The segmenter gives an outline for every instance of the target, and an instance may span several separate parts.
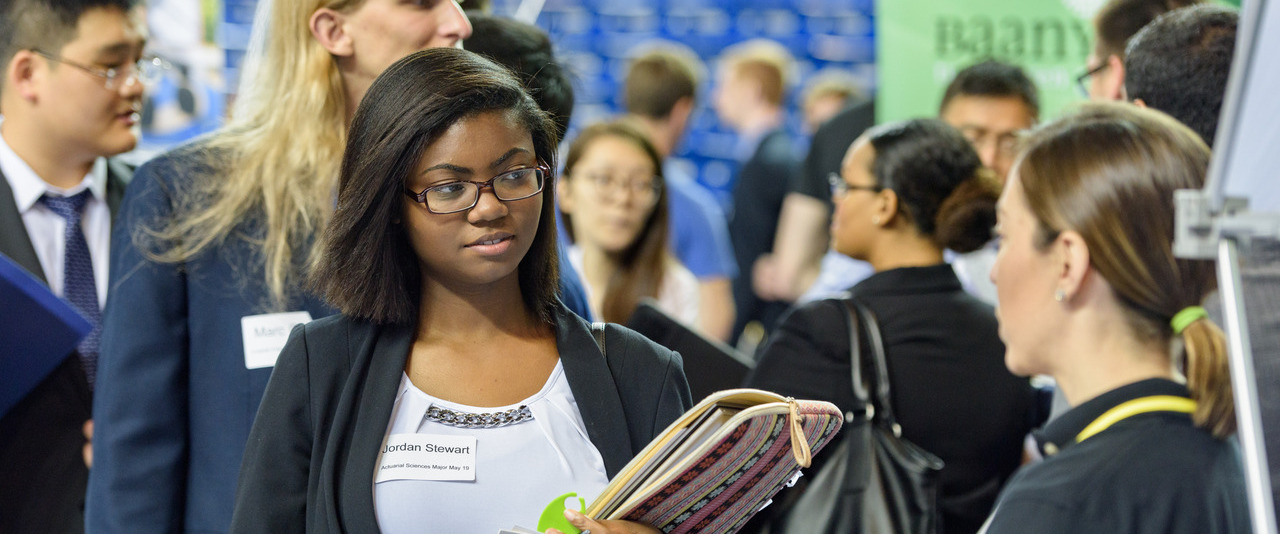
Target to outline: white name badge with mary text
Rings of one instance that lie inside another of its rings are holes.
[[[309,322],[312,318],[307,311],[264,314],[241,317],[245,362],[246,369],[273,367],[281,351],[287,342],[289,334],[295,325]]]
[[[469,481],[475,481],[476,440],[475,436],[460,436],[421,434],[391,434],[383,447],[375,482],[394,480]]]

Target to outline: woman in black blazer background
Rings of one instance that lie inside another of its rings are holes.
[[[960,133],[938,120],[917,120],[884,125],[868,131],[849,148],[839,176],[830,177],[835,207],[832,229],[833,249],[871,264],[876,273],[850,289],[878,318],[883,335],[894,410],[905,438],[944,459],[940,491],[943,533],[975,533],[990,510],[1001,487],[1019,465],[1024,438],[1034,425],[1034,392],[1028,381],[1011,374],[1005,367],[993,308],[966,293],[944,256],[944,248],[963,253],[980,248],[990,239],[999,184]],[[848,412],[854,404],[851,387],[849,338],[841,303],[825,299],[793,309],[770,338],[747,385],[796,397],[828,400]],[[831,448],[818,456],[810,473],[818,473]]]
[[[376,80],[355,114],[343,163],[337,210],[322,239],[323,254],[311,282],[343,314],[296,327],[277,363],[248,442],[238,490],[232,532],[495,531],[515,525],[534,526],[541,507],[561,493],[578,490],[587,498],[691,404],[679,356],[623,328],[609,324],[599,345],[589,325],[566,310],[557,298],[554,207],[555,148],[552,123],[508,71],[467,51],[433,48],[398,61]],[[416,439],[452,444],[467,439],[470,446],[448,446],[468,461],[469,480],[446,480],[412,456],[407,475],[388,476],[394,469],[382,459]],[[595,532],[651,531],[642,525],[575,520]],[[391,502],[414,502],[412,507],[388,507]]]

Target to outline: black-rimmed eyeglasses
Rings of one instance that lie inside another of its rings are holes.
[[[1093,76],[1104,70],[1109,66],[1109,62],[1103,61],[1098,65],[1077,76],[1076,81],[1077,89],[1081,96],[1088,97],[1089,95],[1089,88],[1087,85],[1089,79]]]
[[[136,61],[117,68],[102,68],[83,64],[66,59],[60,56],[37,49],[32,49],[33,52],[49,60],[61,63],[80,70],[104,80],[104,86],[108,91],[113,91],[123,87],[128,87],[135,83],[140,83],[144,86],[151,84],[158,80],[163,73],[171,68],[169,63],[158,57],[147,56]]]
[[[424,205],[430,213],[447,214],[469,210],[477,204],[482,190],[487,188],[491,190],[496,198],[501,201],[512,201],[525,199],[536,195],[542,191],[549,168],[543,164],[536,167],[518,169],[500,174],[485,182],[467,181],[457,181],[439,184],[417,193],[405,187],[404,193],[417,202]]]
[[[831,195],[833,199],[843,196],[854,190],[860,190],[878,193],[886,189],[882,186],[878,185],[854,185],[848,184],[838,173],[832,172],[828,176],[828,180],[831,190]]]

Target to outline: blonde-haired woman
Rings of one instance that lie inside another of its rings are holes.
[[[1121,104],[1094,104],[1036,131],[1014,166],[998,207],[1000,250],[991,276],[997,287],[1001,336],[1007,345],[1006,365],[1017,374],[1052,374],[1072,408],[1035,435],[1046,460],[1023,469],[1006,487],[986,531],[990,533],[1020,532],[1203,533],[1248,532],[1241,468],[1233,446],[1223,440],[1234,431],[1233,401],[1222,333],[1198,306],[1215,285],[1214,262],[1176,258],[1171,249],[1174,232],[1174,190],[1203,187],[1210,150],[1194,132],[1161,113]]]
[[[163,155],[139,169],[126,195],[112,241],[112,295],[104,315],[101,367],[95,398],[94,469],[90,476],[86,526],[97,532],[226,531],[230,523],[236,479],[247,436],[277,354],[292,324],[333,313],[331,309],[299,287],[317,254],[311,244],[332,214],[347,125],[375,76],[400,57],[424,48],[455,46],[472,31],[457,2],[446,0],[422,3],[393,0],[264,0],[261,5],[230,124],[210,137]]]

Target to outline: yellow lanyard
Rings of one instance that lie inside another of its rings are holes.
[[[1076,442],[1081,442],[1105,430],[1116,423],[1133,416],[1145,413],[1158,412],[1164,412],[1193,413],[1196,408],[1196,401],[1184,397],[1165,395],[1159,395],[1138,398],[1120,404],[1112,408],[1097,418],[1082,430],[1076,437]]]

